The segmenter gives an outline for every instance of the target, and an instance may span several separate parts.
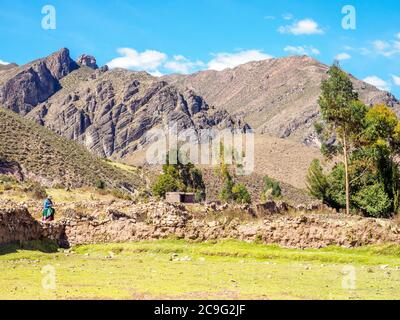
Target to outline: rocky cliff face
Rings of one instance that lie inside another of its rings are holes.
[[[43,59],[38,60],[18,68],[11,68],[0,74],[0,103],[2,106],[24,115],[30,111],[40,103],[46,100],[61,88],[59,81],[61,79],[72,71],[78,68],[78,65],[70,58],[68,49],[64,48],[48,57]]]
[[[235,68],[221,71],[204,71],[189,75],[176,75],[166,76],[162,79],[178,86],[189,87],[205,98],[208,103],[216,107],[225,109],[232,114],[243,116],[245,121],[259,132],[272,135],[281,138],[292,138],[297,141],[312,144],[313,124],[319,117],[319,110],[317,101],[320,94],[320,87],[321,81],[327,78],[327,72],[329,67],[307,56],[296,56],[248,63]],[[399,114],[400,110],[400,103],[389,93],[380,90],[366,83],[352,77],[355,87],[363,101],[368,104],[383,102],[394,108]]]
[[[83,54],[78,58],[77,63],[82,66],[86,66],[93,69],[98,69],[97,61],[96,61],[95,57],[89,55]]]
[[[132,72],[124,70],[98,70],[88,73],[87,69],[76,71],[61,81],[65,87],[27,115],[65,137],[78,141],[97,154],[108,157],[114,155],[122,157],[136,150],[147,143],[145,133],[154,128],[167,127],[176,124],[178,129],[198,129],[215,127],[242,128],[246,125],[223,110],[213,113],[203,98],[197,95],[191,90],[179,90],[174,86],[142,72]],[[81,79],[76,86],[77,78]]]
[[[185,89],[181,90],[144,72],[132,72],[125,70],[117,70],[109,71],[107,67],[98,68],[95,57],[85,55],[79,56],[77,63],[70,58],[68,49],[62,49],[46,58],[38,60],[23,66],[0,70],[0,105],[28,117],[66,137],[79,142],[98,155],[108,157],[113,155],[122,157],[136,150],[148,142],[144,134],[153,128],[176,124],[178,129],[198,129],[215,127],[224,128],[247,128],[246,124],[231,116],[225,110],[211,111],[202,97],[190,90]]]

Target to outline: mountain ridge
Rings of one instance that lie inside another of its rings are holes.
[[[123,157],[150,142],[145,134],[151,129],[176,121],[178,129],[194,129],[196,133],[199,129],[215,127],[245,130],[248,126],[239,119],[232,117],[224,110],[212,111],[204,100],[193,91],[185,89],[181,90],[170,84],[145,72],[137,72],[120,69],[110,70],[105,66],[98,69],[95,58],[91,56],[83,55],[78,58],[78,63],[71,59],[68,49],[64,48],[47,57],[33,61],[20,67],[16,67],[0,73],[0,105],[28,117],[62,135],[68,138],[79,142],[98,155],[105,157]]]
[[[319,118],[319,111],[317,100],[320,94],[320,87],[321,81],[327,78],[328,66],[309,56],[292,56],[281,58],[275,58],[243,64],[231,69],[226,69],[222,71],[206,70],[187,75],[167,75],[162,78],[180,87],[188,87],[204,97],[209,104],[214,106],[218,109],[223,108],[234,115],[242,116],[246,122],[258,132],[272,135],[281,138],[290,138],[305,144],[313,144],[315,139],[313,125]],[[361,100],[370,105],[380,102],[386,103],[400,115],[400,103],[392,94],[379,90],[373,86],[357,79],[351,75],[355,88],[359,92]]]

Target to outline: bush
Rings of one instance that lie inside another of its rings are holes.
[[[161,198],[165,198],[167,192],[173,192],[178,191],[179,186],[175,178],[174,178],[169,174],[163,174],[158,177],[156,182],[155,183],[152,188],[153,194],[155,196]]]
[[[224,180],[223,186],[220,192],[219,196],[221,200],[229,202],[229,201],[233,200],[233,191],[234,183],[232,179],[231,178]]]
[[[169,154],[167,154],[166,163],[163,167],[163,173],[157,179],[152,188],[154,197],[165,198],[166,193],[179,191],[184,192],[194,192],[196,195],[196,200],[200,201],[205,199],[205,185],[203,179],[202,172],[190,163],[185,164],[180,161],[181,157],[179,157],[177,152],[171,154],[176,156],[177,163],[173,164],[169,164]]]
[[[198,190],[195,194],[195,200],[198,204],[199,203],[205,200],[205,192],[199,191]]]
[[[389,216],[392,205],[392,202],[389,197],[385,192],[383,185],[379,183],[372,185],[368,186],[360,190],[352,199],[355,204],[368,215],[374,217],[380,217]]]
[[[233,198],[236,203],[245,204],[250,204],[251,202],[251,197],[247,189],[243,184],[240,183],[233,186],[232,191]]]
[[[344,165],[341,163],[335,166],[327,177],[327,181],[328,187],[326,194],[326,198],[322,200],[328,205],[336,209],[346,208],[346,197],[345,190],[344,185],[345,187],[345,174]]]
[[[317,121],[314,125],[314,129],[317,134],[317,135],[321,135],[322,134],[324,129],[322,124],[318,122]]]
[[[103,180],[99,179],[98,178],[95,182],[95,188],[102,190],[106,189],[105,188],[105,182]]]
[[[280,183],[272,179],[267,176],[266,175],[263,179],[264,183],[263,192],[264,197],[266,197],[268,195],[273,196],[271,197],[277,198],[281,197],[282,193],[280,185]]]

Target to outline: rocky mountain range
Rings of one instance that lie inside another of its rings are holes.
[[[21,66],[13,64],[0,66],[0,105],[34,121],[69,139],[77,141],[99,156],[123,159],[129,162],[135,158],[139,158],[149,141],[146,134],[151,129],[176,124],[178,129],[192,129],[196,132],[204,128],[255,129],[257,134],[255,153],[256,169],[261,174],[266,174],[297,187],[304,187],[304,176],[310,161],[319,155],[318,149],[305,147],[318,144],[313,125],[319,118],[317,100],[320,93],[320,82],[326,78],[329,67],[307,56],[299,56],[253,62],[221,71],[203,71],[189,75],[171,75],[158,78],[145,73],[119,69],[109,70],[107,66],[99,67],[94,56],[82,55],[75,62],[70,56],[68,49],[64,48],[46,57]],[[368,104],[384,102],[400,113],[400,104],[393,95],[352,77],[355,87],[363,101]]]
[[[277,59],[272,59],[244,64],[232,69],[226,69],[222,71],[208,70],[189,75],[167,75],[163,79],[180,87],[190,88],[203,97],[211,105],[226,110],[234,115],[243,117],[246,122],[259,133],[266,134],[281,138],[289,138],[308,145],[314,142],[314,131],[313,124],[319,117],[319,110],[317,101],[320,94],[320,85],[322,80],[326,79],[329,67],[308,56],[293,56]],[[373,86],[357,79],[350,75],[353,81],[355,89],[359,92],[360,99],[369,105],[382,102],[392,107],[400,114],[400,103],[394,96],[387,92],[379,90]]]
[[[224,109],[211,110],[204,99],[191,90],[179,89],[172,84],[143,72],[135,72],[124,70],[110,70],[106,67],[98,68],[94,57],[83,55],[75,62],[70,58],[68,49],[62,49],[46,58],[38,60],[21,67],[16,67],[0,72],[0,105],[30,118],[60,134],[70,139],[77,140],[98,155],[106,157],[114,156],[121,157],[133,152],[140,146],[146,143],[145,133],[150,129],[176,123],[178,129],[192,129],[196,130],[213,127],[246,129],[247,125],[238,118],[230,116]]]

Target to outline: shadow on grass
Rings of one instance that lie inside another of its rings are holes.
[[[20,250],[35,251],[39,251],[43,253],[54,253],[58,251],[59,247],[55,241],[45,239],[43,240],[36,240],[24,242],[6,244],[2,245],[0,245],[0,255],[3,255],[17,252]]]

